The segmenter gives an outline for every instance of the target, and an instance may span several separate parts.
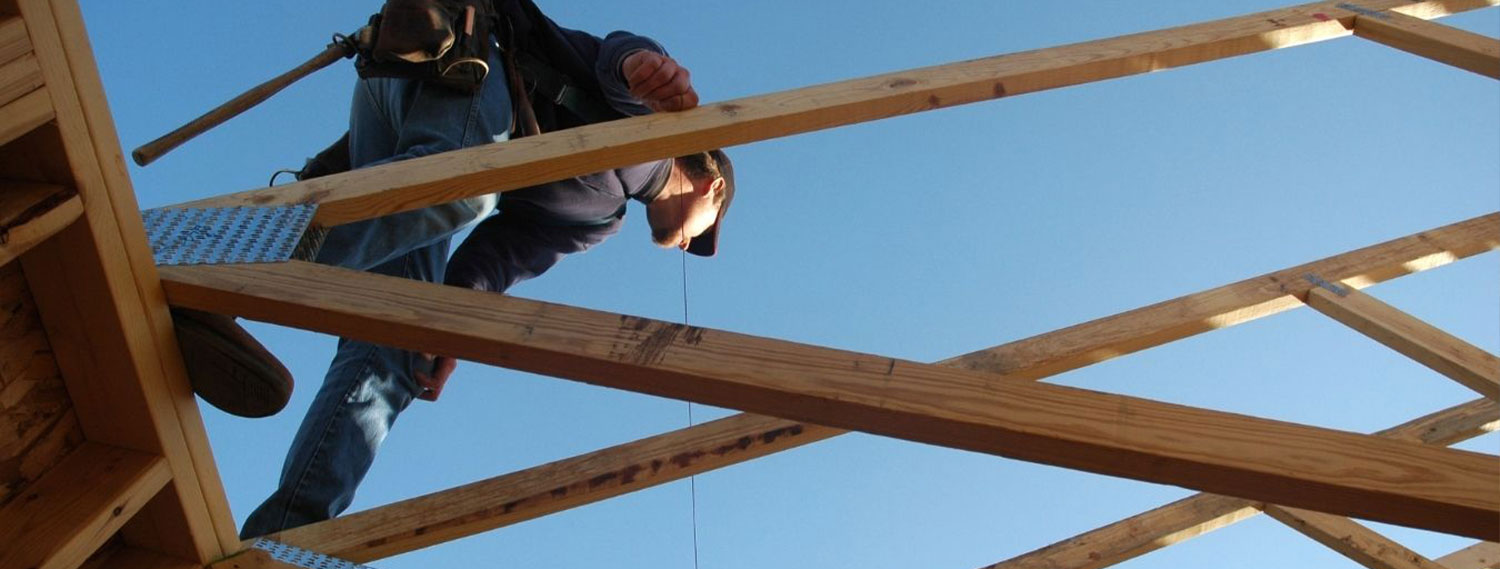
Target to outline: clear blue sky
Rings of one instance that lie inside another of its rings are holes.
[[[733,148],[741,188],[717,259],[688,259],[690,320],[697,325],[922,361],[950,357],[1500,210],[1500,89],[1495,81],[1349,37],[1311,46]],[[850,435],[698,477],[699,557],[703,568],[971,568],[987,565],[1185,496],[1189,491],[869,436]],[[1144,31],[1280,7],[1283,0],[1092,2],[711,1],[674,3],[539,0],[559,23],[601,34],[623,28],[657,38],[690,68],[705,101],[717,101],[890,71]],[[1300,310],[1065,374],[1059,383],[1354,431],[1374,431],[1476,397],[1473,393],[1313,312]],[[375,0],[215,2],[82,0],[110,103],[127,151],[319,51],[333,32],[351,32],[379,7]],[[439,404],[417,402],[399,421],[353,507],[367,508],[686,426],[686,404],[464,363]],[[684,481],[374,564],[380,567],[693,567],[688,484]],[[352,72],[347,62],[325,71],[132,176],[143,208],[262,186],[273,170],[296,166],[343,131]],[[681,258],[648,245],[643,210],[634,210],[622,235],[511,291],[520,296],[669,320],[682,319]],[[287,444],[332,355],[332,338],[252,323],[251,329],[285,360],[300,382],[289,409],[270,420],[238,419],[204,406],[204,415],[237,521],[271,490]],[[1491,351],[1500,351],[1500,260],[1490,254],[1371,288],[1370,293]],[[1263,516],[1127,563],[1123,567],[1348,567],[1350,562]],[[1421,553],[1437,557],[1470,542],[1452,537],[1377,525]],[[1445,23],[1500,36],[1500,10],[1445,19]],[[1500,441],[1491,434],[1462,447],[1495,454]],[[698,421],[730,412],[696,406]]]

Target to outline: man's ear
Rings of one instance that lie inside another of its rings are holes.
[[[723,191],[727,181],[722,177],[715,177],[713,181],[705,186],[703,190],[699,193],[705,193],[708,197],[712,197]]]

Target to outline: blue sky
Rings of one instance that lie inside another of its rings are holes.
[[[1357,39],[1348,38],[1188,68],[734,147],[740,189],[716,259],[687,259],[689,320],[696,325],[921,361],[946,358],[1500,210],[1500,90],[1495,81]],[[938,567],[965,569],[987,565],[1188,495],[1190,491],[864,435],[849,435],[698,477],[697,486],[700,567]],[[599,34],[623,28],[659,39],[690,69],[704,101],[718,101],[879,73],[1150,30],[1281,7],[1279,0],[1034,3],[975,1],[920,3],[883,1],[642,3],[541,1],[557,22]],[[1299,310],[1058,376],[1057,383],[1347,430],[1372,431],[1475,398],[1475,394],[1312,311]],[[113,114],[127,151],[318,52],[333,32],[352,32],[379,2],[197,2],[82,0]],[[686,426],[687,406],[678,402],[464,363],[438,404],[417,402],[398,422],[353,508],[368,508]],[[374,564],[386,568],[475,565],[530,567],[693,567],[690,497],[684,481]],[[343,62],[148,167],[130,170],[142,208],[264,186],[272,171],[298,165],[344,130],[352,68]],[[516,295],[674,321],[683,318],[682,259],[648,244],[643,211],[634,210],[622,235],[511,291]],[[251,323],[300,382],[289,409],[272,419],[244,420],[202,407],[237,522],[271,490],[288,443],[333,353],[331,337]],[[1371,294],[1493,352],[1500,348],[1500,260],[1489,254],[1370,288]],[[1350,562],[1263,516],[1132,561],[1121,567],[1347,567]],[[1431,557],[1468,545],[1463,539],[1380,525],[1380,530]],[[1443,21],[1493,37],[1500,35],[1500,12],[1492,9]],[[1500,441],[1490,434],[1461,447],[1496,454]],[[694,406],[700,422],[732,411]]]

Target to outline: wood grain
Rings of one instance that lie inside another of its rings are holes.
[[[1350,519],[1312,511],[1269,505],[1264,510],[1267,515],[1369,569],[1444,569],[1441,565],[1389,539]]]
[[[1500,530],[1500,469],[1485,455],[1391,441],[1373,437],[970,372],[888,358],[521,299],[298,262],[274,264],[161,267],[171,303],[526,371],[663,396],[1002,456],[1460,534],[1484,536]]]
[[[9,143],[53,119],[54,114],[48,90],[44,85],[0,107],[0,146]]]
[[[1260,511],[1257,502],[1205,493],[1195,495],[989,566],[984,569],[1099,569],[1111,566],[1258,515]],[[1377,436],[1432,445],[1447,446],[1494,431],[1500,424],[1500,405],[1484,398],[1427,415],[1379,432]]]
[[[431,494],[275,534],[266,538],[360,563],[396,555],[610,498],[829,438],[844,431],[781,419],[741,414]]]
[[[19,17],[12,15],[7,17],[0,13],[0,64],[7,63],[23,56],[31,51],[31,45],[24,21]]]
[[[1446,555],[1436,560],[1439,564],[1448,569],[1493,569],[1500,568],[1500,543],[1490,542],[1480,542],[1473,545]]]
[[[42,86],[42,73],[35,57],[29,53],[9,63],[0,64],[0,106],[7,104],[28,93]]]
[[[421,536],[431,535],[429,521],[449,517],[466,519],[466,527],[475,531],[485,530],[487,505],[477,503],[469,510],[449,508],[438,492],[421,504],[382,507],[368,518],[348,517],[331,520],[279,536],[280,540],[355,560],[369,560],[404,551],[406,547],[422,547],[434,542]],[[1455,258],[1459,256],[1442,250],[1447,248],[1467,254],[1484,249],[1488,230],[1498,227],[1489,216],[1280,272],[1304,275],[1309,268],[1337,268],[1361,274],[1387,274],[1385,264],[1424,268],[1433,264],[1415,261],[1436,256]],[[1467,412],[1472,405],[1457,407],[1458,415],[1439,414],[1412,422],[1382,434],[1394,438],[1445,445],[1478,432],[1500,416],[1491,406],[1480,406],[1477,411]],[[1007,346],[1048,345],[1055,336],[1073,334],[1070,328],[988,350],[984,350],[939,362],[943,365],[989,372],[1009,371],[1013,377],[1042,378],[1048,373],[1024,367],[994,368],[993,352],[1006,350]],[[669,435],[705,441],[702,446],[712,449],[734,444],[738,435],[727,437],[701,437],[697,427]],[[1189,306],[1211,307],[1215,305],[1193,301],[1202,295],[1192,295],[1164,304],[1184,306],[1168,312],[1190,313]],[[441,507],[442,511],[419,514],[422,521],[402,523],[402,513]],[[1033,358],[1017,364],[1060,369],[1045,358]],[[1131,323],[1131,319],[1104,319],[1111,325],[1138,328],[1144,324]],[[1216,527],[1224,522],[1212,517],[1189,524]],[[1254,294],[1241,293],[1232,296],[1251,303],[1264,300]],[[516,475],[508,475],[494,479],[497,488],[505,487],[501,481]],[[1276,273],[1246,282],[1277,279]],[[493,520],[497,527],[509,522],[501,517]],[[1191,533],[1198,531],[1189,527],[1170,530]],[[1246,502],[1233,510],[1243,511],[1250,507]],[[1254,315],[1247,315],[1227,325],[1250,319]],[[577,459],[592,461],[593,452]],[[1231,285],[1231,289],[1247,289],[1242,285]],[[1184,508],[1196,511],[1191,503]],[[457,531],[444,535],[460,536]],[[1294,291],[1281,290],[1284,296]],[[1155,335],[1159,338],[1172,338],[1167,335]],[[585,474],[608,474],[602,471]],[[1160,325],[1160,320],[1147,320]]]
[[[0,542],[7,545],[0,553],[0,569],[54,569],[78,567],[171,479],[165,462],[160,457],[95,443],[86,443],[13,502],[0,511]]]
[[[1386,13],[1379,16],[1360,16],[1355,19],[1354,31],[1355,35],[1378,42],[1397,49],[1496,79],[1500,79],[1500,40],[1398,13]]]
[[[82,442],[82,433],[35,307],[19,265],[0,265],[0,507],[4,506],[53,467]]]
[[[1342,2],[1328,1],[1158,31],[904,71],[706,105],[689,111],[629,118],[349,172],[286,185],[182,204],[193,207],[319,203],[316,223],[330,226],[668,157],[926,111],[1168,69],[1350,35],[1356,13],[1340,7]],[[1429,18],[1498,4],[1500,0],[1368,0],[1361,5],[1374,10],[1396,10],[1415,17]]]
[[[1342,294],[1321,287],[1310,290],[1306,301],[1309,306],[1392,349],[1491,399],[1500,400],[1500,359],[1491,354],[1444,331],[1359,291],[1340,288]]]
[[[123,161],[76,4],[70,0],[18,0],[57,117],[55,123],[63,153],[44,158],[62,164],[65,179],[42,180],[78,189],[85,209],[83,218],[21,258],[88,440],[165,456],[176,483],[122,529],[132,546],[203,562],[223,556],[226,541],[238,546],[226,505],[215,509],[213,497],[223,495],[205,442],[200,451],[191,447],[192,422],[202,423],[182,375],[180,359],[159,287],[153,300],[149,287],[157,286],[149,260],[141,264],[138,251],[147,249],[135,199],[123,171]],[[57,173],[58,168],[41,168],[42,173]],[[180,389],[168,384],[175,377]]]
[[[7,264],[35,245],[47,239],[75,221],[83,214],[83,204],[76,192],[64,187],[41,184],[0,182],[0,264]]]
[[[1215,288],[972,354],[967,368],[979,367],[1017,377],[1035,377],[1055,374],[1212,330],[1223,328],[1302,306],[1299,298],[1314,286],[1303,277],[1313,273],[1358,288],[1438,266],[1500,247],[1500,212],[1476,218]]]

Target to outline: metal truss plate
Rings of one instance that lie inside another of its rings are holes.
[[[288,260],[313,217],[317,206],[312,204],[270,207],[160,208],[142,211],[142,215],[150,245],[157,265],[172,265],[279,262]]]
[[[266,539],[257,539],[250,548],[265,551],[274,559],[280,562],[307,569],[373,569],[371,567],[336,558],[290,545]]]

